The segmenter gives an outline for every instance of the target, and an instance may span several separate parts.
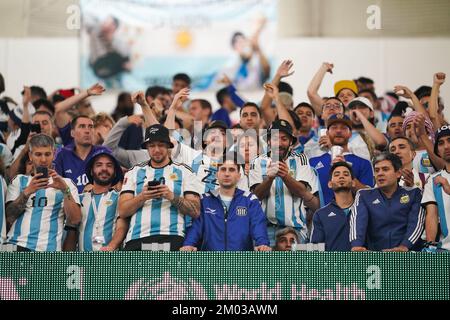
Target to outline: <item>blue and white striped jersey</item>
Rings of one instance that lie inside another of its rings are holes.
[[[219,186],[217,179],[218,161],[223,159],[218,159],[216,160],[209,157],[200,150],[196,150],[184,144],[179,142],[179,146],[177,154],[175,154],[174,161],[186,164],[192,168],[192,170],[197,176],[200,181],[203,185],[200,195],[206,193],[212,190],[216,190]],[[241,169],[241,178],[237,187],[242,190],[249,191],[247,179]]]
[[[78,245],[79,251],[99,251],[101,247],[108,245],[112,239],[115,227],[115,223],[118,216],[117,212],[119,193],[113,189],[108,192],[103,194],[94,194],[91,192],[87,192],[80,195],[82,219],[81,225],[79,231],[79,238]]]
[[[413,167],[420,173],[428,174],[432,174],[436,172],[432,164],[427,151],[425,150],[418,150],[417,152],[416,150],[416,155],[413,161]]]
[[[39,189],[36,193],[31,194],[27,202],[25,211],[13,224],[7,236],[7,242],[27,248],[33,251],[60,251],[61,249],[63,232],[64,218],[63,206],[64,196],[62,192],[53,188]],[[32,178],[31,176],[21,175],[16,176],[7,190],[6,203],[16,200],[23,191],[29,184]],[[70,190],[72,197],[77,204],[80,204],[79,196],[77,189],[71,180],[67,178],[63,178]],[[50,184],[53,180],[50,178]]]
[[[137,211],[131,218],[129,230],[125,242],[133,240],[155,235],[178,235],[184,237],[187,217],[178,212],[177,208],[171,204],[168,200],[162,198],[160,199],[152,199],[145,202],[144,206]],[[200,195],[202,187],[196,176],[188,166],[176,162],[172,162],[163,168],[153,168],[147,163],[136,166],[126,173],[121,193],[130,193],[137,195],[141,193],[143,189],[147,187],[148,181],[165,179],[165,183],[174,194],[178,196],[182,196],[186,193],[192,193]]]
[[[307,239],[306,208],[302,199],[293,196],[280,177],[276,177],[271,185],[270,196],[262,201],[262,207],[266,214],[269,221],[273,224],[281,226],[290,226],[299,230],[303,239]],[[319,184],[317,175],[310,166],[306,155],[292,152],[286,161],[289,168],[289,174],[297,181],[301,181],[305,183],[313,194],[319,193]],[[254,160],[250,172],[250,186],[252,187],[263,182],[267,177],[267,170],[272,160],[266,155],[261,155]]]
[[[449,181],[450,181],[450,173],[444,169],[430,176],[425,186],[421,203],[424,208],[428,204],[433,203],[437,205],[441,234],[440,241],[443,249],[450,250],[450,239],[448,225],[450,221],[450,197],[442,188],[442,186],[434,184],[435,177],[441,176]]]
[[[0,144],[0,156],[2,159],[5,166],[5,167],[9,167],[11,164],[13,160],[13,156],[9,148],[5,144],[1,143]]]
[[[5,201],[5,197],[7,189],[7,187],[5,179],[1,176],[0,177],[0,245],[2,245],[6,240],[6,220]]]

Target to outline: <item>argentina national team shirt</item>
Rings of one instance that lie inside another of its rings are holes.
[[[356,195],[354,205],[351,210],[350,227],[350,241],[352,247],[364,246],[368,249],[374,251],[379,251],[396,247],[402,245],[406,247],[410,250],[417,250],[420,245],[419,240],[424,228],[425,213],[421,207],[422,193],[419,188],[407,188],[399,186],[396,191],[392,194],[391,198],[387,198],[379,188],[363,189],[359,190]]]
[[[440,176],[444,178],[448,181],[450,181],[450,173],[444,169],[430,176],[425,186],[421,204],[425,209],[427,204],[435,204],[438,209],[438,214],[441,233],[440,240],[441,245],[443,249],[450,250],[449,221],[450,223],[450,196],[443,190],[442,186],[438,185],[434,183],[435,179]]]
[[[416,151],[416,155],[413,161],[413,167],[420,173],[428,174],[432,174],[436,172],[432,164],[427,151],[425,150],[418,150],[420,151]]]
[[[5,144],[1,143],[0,144],[0,156],[3,160],[5,167],[9,167],[12,163],[14,159],[12,154],[10,150]]]
[[[108,245],[112,239],[115,227],[115,223],[118,216],[117,210],[119,195],[118,191],[110,190],[109,192],[102,194],[94,194],[91,192],[87,192],[80,195],[82,219],[80,228],[79,229],[79,251],[98,251],[102,247]]]
[[[71,179],[76,186],[80,194],[83,192],[84,188],[89,182],[87,176],[85,172],[85,167],[93,155],[100,150],[106,150],[111,151],[106,147],[102,146],[94,145],[85,160],[80,159],[74,150],[75,146],[73,143],[67,146],[62,148],[57,152],[54,162],[54,167],[56,172],[62,177]]]
[[[1,176],[0,177],[0,245],[2,245],[6,240],[6,220],[5,201],[5,197],[7,189],[7,187],[5,179]]]
[[[200,150],[196,150],[179,141],[178,142],[178,147],[175,148],[173,154],[173,160],[177,162],[187,164],[197,176],[200,181],[203,185],[199,194],[203,194],[218,188],[219,184],[217,179],[218,161],[209,157]],[[245,191],[249,191],[248,182],[243,171],[241,169],[241,178],[238,183],[237,187]],[[176,137],[175,133],[173,137]]]
[[[161,198],[159,199],[152,199],[145,202],[143,207],[139,208],[131,218],[129,229],[125,242],[129,241],[155,235],[176,235],[184,237],[185,233],[187,215],[180,214],[177,208],[171,204],[169,200]],[[202,187],[196,176],[188,166],[173,161],[163,168],[153,168],[147,163],[136,166],[126,173],[123,186],[120,194],[130,193],[136,196],[142,192],[143,188],[147,188],[148,182],[154,180],[162,180],[164,177],[165,183],[176,196],[182,196],[186,193],[200,194]]]
[[[281,227],[286,226],[290,226],[295,228],[300,231],[303,238],[307,240],[306,208],[303,200],[293,196],[280,177],[276,177],[271,185],[269,197],[262,201],[262,206],[270,223]],[[298,154],[292,151],[286,162],[289,168],[289,174],[297,181],[301,181],[307,186],[311,193],[317,195],[320,190],[318,179],[316,174],[309,164],[308,158],[303,154]],[[272,159],[266,154],[258,157],[253,161],[250,173],[250,186],[253,187],[263,182],[267,177],[267,170]]]
[[[24,213],[19,216],[13,224],[7,236],[7,242],[13,244],[23,247],[33,251],[61,251],[64,220],[65,215],[63,209],[64,196],[62,191],[52,188],[41,189],[30,195],[28,199]],[[7,189],[6,203],[16,200],[31,181],[32,177],[24,175],[17,175]],[[78,192],[75,186],[71,180],[67,178],[63,178],[70,190],[73,199],[78,205],[80,202]],[[51,177],[49,182],[52,183]]]

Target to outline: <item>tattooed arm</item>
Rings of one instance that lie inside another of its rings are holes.
[[[15,220],[21,216],[24,213],[28,199],[29,195],[26,195],[24,191],[16,200],[8,203],[6,207],[6,220],[8,225],[8,229],[11,227]]]
[[[173,199],[169,201],[171,201],[171,202],[182,214],[192,216],[190,217],[195,218],[199,217],[200,213],[200,199],[198,195],[191,194],[187,194],[183,197],[182,197],[174,195]]]
[[[7,227],[10,228],[16,219],[22,215],[25,211],[27,202],[29,197],[38,190],[45,188],[48,184],[48,178],[39,178],[43,173],[39,173],[34,175],[29,184],[26,188],[25,187],[21,193],[18,189],[17,192],[20,192],[19,196],[14,200],[7,203],[6,210],[6,215]]]

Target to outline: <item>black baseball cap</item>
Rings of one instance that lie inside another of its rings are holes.
[[[141,146],[145,149],[147,144],[151,142],[162,142],[168,144],[169,148],[173,148],[174,146],[170,139],[169,131],[167,128],[160,124],[156,124],[147,128],[145,134],[145,139]]]
[[[292,127],[287,120],[280,119],[272,122],[272,123],[268,130],[269,130],[269,138],[270,140],[270,135],[272,130],[279,130],[284,132],[290,136],[293,139],[292,144],[295,144],[297,141],[297,137],[294,136]]]

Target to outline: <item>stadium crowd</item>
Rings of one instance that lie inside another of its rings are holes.
[[[333,63],[323,63],[313,77],[307,89],[308,102],[293,103],[294,89],[284,80],[293,74],[293,61],[285,60],[279,66],[270,82],[263,84],[264,95],[258,103],[245,100],[227,76],[222,80],[224,87],[215,94],[220,108],[214,112],[210,100],[190,98],[191,77],[182,73],[174,75],[172,88],[153,86],[135,93],[122,92],[118,97],[117,105],[111,115],[94,111],[90,101],[106,91],[100,83],[85,90],[58,90],[49,95],[39,86],[24,87],[20,103],[7,97],[4,78],[0,75],[0,244],[4,251],[112,251],[116,250],[227,251],[287,251],[305,248],[304,244],[324,244],[325,251],[409,251],[444,252],[450,250],[450,239],[447,222],[450,218],[450,127],[443,115],[444,103],[438,94],[445,81],[445,73],[434,73],[431,86],[423,85],[414,91],[400,84],[381,98],[376,95],[374,82],[366,77],[334,83],[334,93],[324,98],[318,94],[321,84],[334,67]]]

